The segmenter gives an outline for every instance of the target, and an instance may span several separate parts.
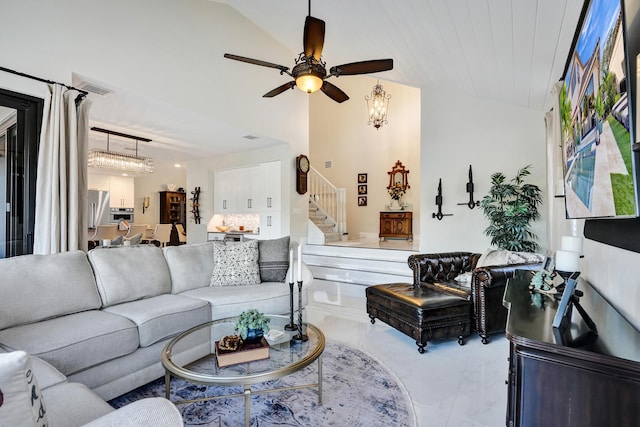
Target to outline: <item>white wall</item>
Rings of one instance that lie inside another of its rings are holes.
[[[389,184],[389,172],[399,159],[409,172],[408,179],[410,188],[402,200],[413,205],[414,222],[413,227],[415,241],[420,235],[420,143],[420,89],[385,81],[380,81],[383,88],[390,96],[388,123],[377,130],[367,123],[367,106],[364,96],[369,95],[377,80],[364,76],[345,76],[331,81],[351,97],[348,101],[338,104],[320,92],[310,95],[310,162],[320,173],[337,187],[346,189],[347,199],[347,227],[350,239],[358,239],[362,233],[379,236],[379,214],[391,200],[386,188]],[[357,173],[367,173],[367,207],[357,205]],[[324,167],[326,161],[331,161],[331,168]]]
[[[0,37],[4,67],[70,85],[73,73],[121,89],[130,94],[152,99],[240,129],[251,129],[251,134],[279,141],[290,146],[284,156],[276,149],[276,157],[286,166],[283,175],[287,201],[286,224],[294,235],[306,236],[306,207],[304,198],[294,196],[295,188],[288,186],[293,168],[293,153],[308,153],[308,98],[302,94],[290,92],[272,99],[262,98],[261,94],[283,83],[279,73],[230,61],[222,56],[226,51],[260,59],[269,51],[268,60],[283,63],[296,55],[227,5],[206,0],[113,0],[107,4],[98,0],[66,0],[62,2],[2,0],[2,16],[12,16],[0,26]],[[0,87],[22,93],[45,97],[45,84],[0,71]],[[222,164],[225,158],[190,162],[187,180],[189,190],[198,185],[206,190],[210,165]],[[150,178],[146,191],[157,191],[167,178]],[[253,161],[239,155],[229,156],[227,166]],[[201,238],[207,238],[200,226]]]
[[[490,247],[490,239],[485,236],[484,229],[489,225],[480,208],[469,209],[456,203],[466,203],[469,199],[466,189],[469,165],[472,165],[475,188],[474,198],[479,201],[490,189],[490,176],[496,172],[503,172],[510,180],[521,167],[532,164],[531,174],[526,181],[546,190],[546,154],[544,115],[540,112],[491,101],[463,96],[444,91],[439,88],[422,88],[421,135],[421,225],[420,252],[468,251],[481,252]],[[541,219],[533,224],[543,254],[547,247],[546,227],[547,218],[543,205]],[[435,200],[439,178],[442,178],[443,214],[454,214],[439,221],[431,217],[437,210]]]
[[[134,219],[136,224],[147,224],[152,226],[158,223],[160,218],[160,201],[159,191],[167,191],[167,184],[174,184],[185,189],[189,200],[191,189],[187,188],[187,170],[183,167],[177,168],[168,163],[155,161],[154,174],[140,176],[134,179]],[[142,205],[144,197],[150,197],[150,206],[142,214]],[[191,204],[187,199],[187,223],[189,223]]]

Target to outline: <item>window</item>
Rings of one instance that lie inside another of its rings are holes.
[[[35,197],[38,148],[44,100],[27,95],[0,89],[0,176],[0,235],[0,258],[33,253],[33,248],[35,213]]]

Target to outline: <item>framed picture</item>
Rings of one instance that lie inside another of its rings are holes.
[[[358,185],[358,194],[361,195],[366,195],[367,193],[367,185]]]
[[[358,176],[358,183],[360,184],[367,183],[367,173],[359,173]]]
[[[367,196],[358,196],[358,206],[367,206]]]

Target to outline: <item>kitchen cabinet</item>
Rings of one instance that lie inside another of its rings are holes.
[[[219,214],[252,213],[259,213],[265,211],[280,212],[281,196],[280,161],[276,162],[267,162],[259,165],[226,170],[216,171],[214,175],[214,213]]]
[[[122,208],[120,207],[134,208],[134,180],[132,177],[116,176],[110,176],[109,179],[110,205],[111,208]]]
[[[184,226],[186,226],[186,193],[182,192],[164,191],[160,191],[160,219],[159,223],[164,224],[180,223]]]
[[[389,212],[380,212],[380,222],[379,237],[382,241],[386,238],[404,238],[408,240],[413,240],[412,227],[412,212],[408,211],[393,211]]]
[[[261,213],[260,218],[260,230],[259,237],[261,240],[268,239],[273,239],[277,238],[282,237],[281,233],[282,229],[281,224],[281,213],[273,211],[266,211]]]
[[[273,212],[281,210],[281,168],[280,161],[261,163],[260,166],[260,171],[261,181],[263,185],[263,189],[262,196],[260,200],[260,207],[262,211]]]

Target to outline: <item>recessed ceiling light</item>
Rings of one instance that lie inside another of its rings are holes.
[[[174,165],[175,168],[180,168],[181,166],[181,164],[177,163],[175,164]]]

